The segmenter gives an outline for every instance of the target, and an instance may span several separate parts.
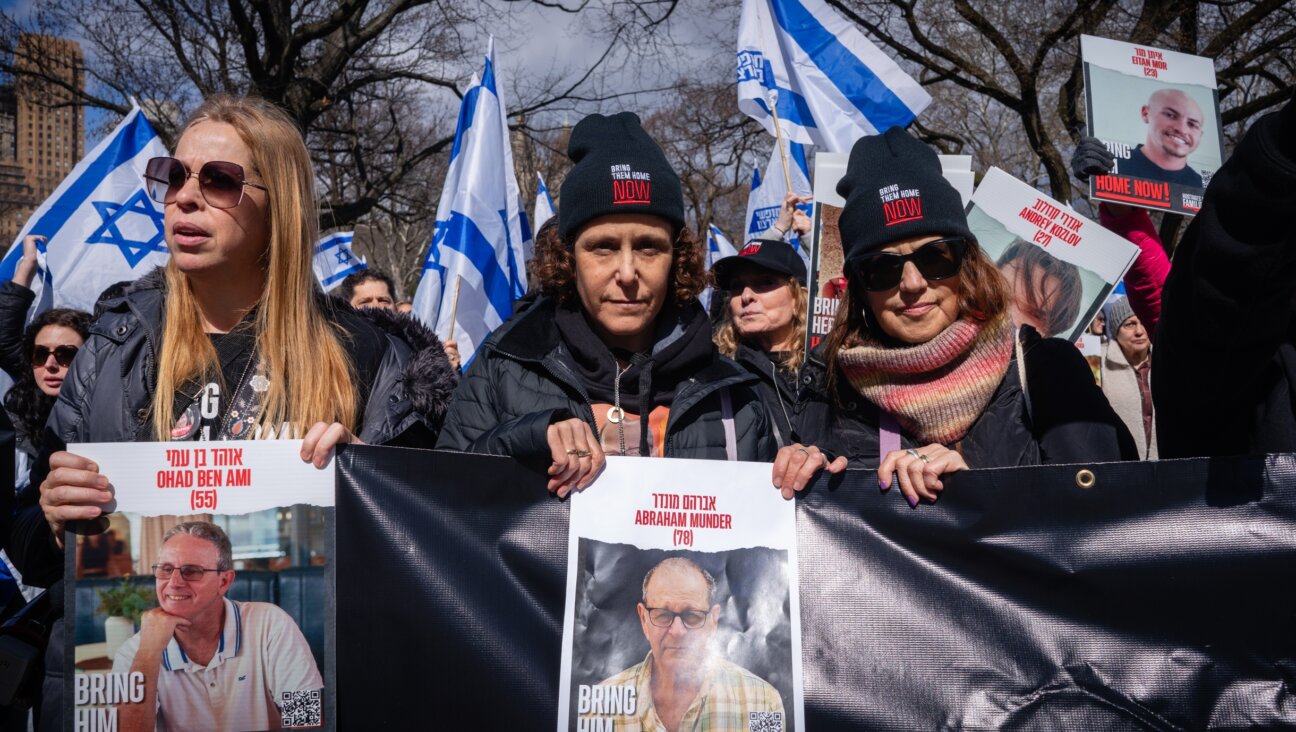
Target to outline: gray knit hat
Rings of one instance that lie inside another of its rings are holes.
[[[1114,333],[1129,318],[1135,315],[1129,303],[1127,298],[1123,296],[1105,304],[1102,309],[1105,320],[1105,327],[1109,333]]]

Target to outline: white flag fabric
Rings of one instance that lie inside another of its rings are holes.
[[[789,161],[787,178],[784,174],[784,161],[776,144],[772,147],[770,159],[763,174],[759,169],[753,172],[752,190],[749,195],[744,243],[766,232],[777,220],[790,177],[793,192],[800,196],[812,196],[812,189],[809,179],[807,159],[804,147],[800,143],[789,142],[787,148]],[[786,239],[809,266],[809,246],[804,246],[798,234],[792,232]],[[797,205],[807,216],[811,215],[812,203]]]
[[[349,275],[367,268],[367,262],[362,258],[355,255],[352,249],[354,231],[332,233],[322,237],[316,245],[313,260],[313,269],[323,291],[328,292],[332,291]]]
[[[525,263],[531,253],[530,231],[521,204],[521,196],[514,170],[504,99],[496,79],[492,38],[480,80],[475,76],[462,100],[449,166],[438,209],[433,238],[414,300],[414,315],[434,328],[442,340],[454,336],[465,368],[487,336],[512,314],[512,303],[526,291]]]
[[[535,231],[539,230],[549,219],[556,215],[556,210],[543,176],[537,170],[538,186],[532,220]]]
[[[71,172],[31,216],[0,264],[0,278],[11,279],[22,254],[21,242],[26,235],[46,236],[43,271],[31,285],[37,296],[29,317],[52,307],[65,307],[91,311],[99,294],[115,283],[136,279],[156,267],[165,264],[169,255],[164,238],[164,207],[148,198],[142,175],[150,158],[170,155],[140,109],[134,106],[118,126],[73,168]]]
[[[824,0],[744,0],[737,49],[737,74],[740,110],[760,122],[770,134],[776,134],[769,106],[771,92],[784,136],[799,143],[817,145],[831,152],[848,152],[858,138],[909,124],[931,101],[931,96],[855,26],[830,8]]]

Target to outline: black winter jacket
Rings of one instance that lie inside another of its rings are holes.
[[[958,446],[970,468],[1008,467],[1052,463],[1104,462],[1137,459],[1137,448],[1128,430],[1110,406],[1097,385],[1088,364],[1075,346],[1058,338],[1042,338],[1029,325],[1021,330],[1031,410],[1028,414],[1015,355],[989,404]],[[840,374],[835,384],[842,409],[835,409],[828,398],[826,371],[821,349],[815,349],[803,370],[795,423],[803,443],[817,446],[831,455],[846,455],[854,467],[876,468],[879,464],[879,408],[860,395]],[[901,449],[920,448],[925,444],[906,432],[901,432]]]
[[[782,371],[766,352],[740,343],[733,360],[760,380],[755,390],[770,415],[779,445],[783,447],[799,440],[792,420],[796,409],[799,376]]]
[[[441,449],[512,456],[541,471],[551,463],[546,428],[555,421],[579,416],[597,430],[589,396],[576,374],[573,357],[557,330],[554,301],[541,297],[533,306],[512,318],[483,344],[457,389],[437,445]],[[727,389],[731,400],[739,461],[771,461],[777,450],[768,413],[751,389],[757,379],[717,352],[709,364],[679,387],[671,406],[667,425],[665,455],[673,458],[726,459],[725,429],[722,422],[721,393]]]
[[[40,483],[46,470],[47,454],[73,442],[127,442],[153,439],[149,415],[156,379],[156,358],[159,351],[164,309],[164,281],[159,268],[130,286],[122,296],[102,301],[102,315],[92,323],[90,336],[72,364],[46,426],[46,457],[37,461],[29,488],[19,496],[14,528],[6,547],[28,584],[46,586],[62,576],[63,562],[38,503]],[[327,313],[348,337],[342,340],[358,372],[363,411],[357,435],[369,444],[433,445],[438,414],[419,413],[408,396],[406,382],[421,378],[439,382],[442,405],[454,384],[454,374],[447,361],[441,368],[420,363],[426,372],[420,375],[406,370],[413,351],[403,339],[384,331],[364,316],[336,299],[320,296]],[[437,341],[434,351],[446,359]]]
[[[1291,218],[1296,211],[1296,100],[1280,111],[1257,120],[1206,188],[1202,208],[1186,231],[1176,251],[1163,294],[1161,318],[1157,326],[1152,385],[1157,418],[1158,451],[1161,458],[1296,452],[1296,226]]]

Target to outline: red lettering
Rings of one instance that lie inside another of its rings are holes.
[[[883,204],[885,225],[889,226],[908,221],[923,219],[921,204],[921,198],[914,197],[912,198],[904,198],[889,202]]]

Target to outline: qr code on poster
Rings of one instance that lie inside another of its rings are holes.
[[[319,727],[323,725],[322,715],[321,692],[317,690],[287,691],[281,693],[281,715],[284,728],[302,728]]]
[[[748,732],[783,732],[784,728],[783,723],[783,712],[749,712],[749,717]]]

